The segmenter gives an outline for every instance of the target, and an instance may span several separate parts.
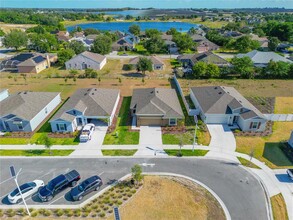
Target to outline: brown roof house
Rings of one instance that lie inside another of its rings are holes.
[[[219,56],[211,52],[204,52],[206,53],[192,54],[182,55],[177,58],[183,65],[184,66],[194,66],[197,62],[201,62],[212,63],[220,67],[226,66],[230,66],[231,64],[227,61]]]
[[[208,86],[206,87],[196,87],[190,88],[190,97],[195,106],[199,110],[199,114],[202,120],[207,124],[219,124],[238,125],[241,130],[246,131],[264,131],[266,127],[267,120],[265,116],[255,107],[246,99],[233,87],[215,86]]]
[[[4,99],[0,103],[0,131],[9,131],[14,132],[18,131],[31,132],[35,130],[50,114],[61,102],[60,93],[50,92],[32,92],[24,91],[13,94]]]
[[[106,126],[111,125],[119,102],[120,96],[120,91],[115,89],[88,88],[84,88],[76,91],[58,111],[49,122],[50,122],[52,132],[73,132],[77,130],[78,126],[83,126],[88,123],[94,123],[95,125],[99,125]]]
[[[59,42],[60,40],[60,42],[63,41],[68,42],[70,38],[70,36],[68,31],[58,31],[56,34],[56,36]]]
[[[151,57],[146,57],[151,60],[152,64],[152,69],[155,70],[164,70],[165,66],[164,62],[158,57],[156,56],[149,56]],[[132,65],[136,66],[139,61],[140,57],[136,57],[132,59],[130,59],[129,64]]]
[[[219,48],[219,46],[212,42],[208,40],[208,39],[201,35],[195,34],[191,36],[191,37],[196,44],[197,44],[196,47],[198,53],[201,53],[211,51],[218,50]]]
[[[66,62],[65,63],[66,69],[68,70],[72,69],[83,70],[90,68],[90,69],[101,70],[105,65],[107,61],[106,56],[86,51],[82,53],[75,56],[71,59]]]
[[[132,116],[136,121],[136,126],[158,126],[177,125],[178,120],[183,119],[184,117],[177,95],[175,89],[157,88],[148,88],[144,89],[135,89],[134,88],[130,107]]]
[[[139,38],[137,36],[131,35],[127,35],[123,37],[122,37],[112,44],[112,51],[130,51],[134,49],[136,44],[140,43],[139,42]]]

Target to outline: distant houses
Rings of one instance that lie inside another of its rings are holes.
[[[276,62],[281,61],[289,63],[293,63],[292,61],[274,52],[265,52],[254,50],[245,54],[239,54],[235,56],[239,58],[245,57],[249,57],[252,61],[255,67],[266,67],[270,61],[274,61]]]
[[[199,110],[199,114],[202,120],[207,124],[223,124],[232,125],[237,124],[242,131],[264,131],[266,127],[267,120],[265,116],[235,89],[233,87],[215,86],[208,86],[204,87],[194,87],[190,88],[190,97],[195,107]]]
[[[120,96],[120,91],[115,89],[88,88],[80,89],[75,92],[58,111],[53,117],[50,121],[51,128],[52,132],[74,132],[79,126],[81,127],[88,123],[92,123],[96,125],[102,125],[109,126],[111,125],[119,102]]]
[[[152,69],[155,70],[164,70],[165,66],[164,62],[159,57],[155,56],[149,56],[151,57],[147,57],[150,61],[151,59],[152,65]],[[136,57],[132,59],[131,58],[128,64],[131,65],[133,65],[136,69],[136,66],[139,61],[140,57]]]
[[[201,62],[210,63],[214,64],[220,67],[229,66],[231,66],[229,62],[217,55],[211,52],[206,52],[204,53],[195,54],[191,54],[181,55],[177,57],[178,61],[182,63],[184,67],[193,67],[197,62]]]
[[[107,61],[107,60],[106,56],[90,52],[86,51],[82,53],[75,56],[71,59],[66,62],[65,63],[66,69],[68,70],[72,69],[81,70],[89,69],[101,70],[105,65]]]
[[[0,71],[14,71],[20,73],[39,73],[44,70],[50,67],[52,63],[58,62],[57,61],[57,55],[55,54],[51,54],[31,53],[21,53],[16,55],[2,61],[1,60],[0,67]]]
[[[32,92],[24,91],[13,94],[3,99],[0,103],[0,130],[3,131],[16,132],[20,131],[27,132],[31,132],[35,130],[50,114],[60,103],[61,101],[60,93],[48,92]]]

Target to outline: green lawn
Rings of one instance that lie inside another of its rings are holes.
[[[182,156],[205,156],[208,152],[208,150],[197,150],[195,149],[192,153],[192,150],[188,150],[184,149],[182,151],[181,149]],[[170,156],[177,156],[178,152],[179,154],[179,148],[178,150],[174,149],[164,149],[165,152]]]
[[[284,153],[281,148],[283,145],[283,143],[270,143],[266,142],[264,148],[263,157],[265,158],[277,166],[293,166],[293,164],[289,159]]]
[[[0,150],[0,156],[67,156],[73,152],[75,150],[51,150],[51,155],[49,150]]]
[[[134,149],[136,150],[102,150],[103,155],[106,156],[133,156],[136,152],[138,150]]]
[[[253,163],[248,160],[245,159],[240,157],[237,157],[237,158],[242,165],[247,167],[259,169],[261,168],[259,167]]]
[[[134,145],[139,144],[139,132],[135,131],[134,132],[130,131],[129,132],[130,121],[129,112],[131,100],[131,97],[124,97],[122,103],[119,113],[116,128],[112,133],[108,134],[106,134],[103,144],[106,145],[125,145],[129,144],[130,145]]]

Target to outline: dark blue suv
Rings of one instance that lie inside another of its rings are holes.
[[[77,201],[78,200],[82,200],[83,197],[87,194],[91,192],[97,190],[95,191],[99,190],[103,183],[101,178],[99,176],[95,175],[87,179],[82,182],[77,186],[71,189],[70,193],[73,199],[73,200]]]

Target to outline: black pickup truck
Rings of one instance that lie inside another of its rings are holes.
[[[40,188],[38,192],[38,195],[42,202],[43,201],[44,202],[52,200],[55,195],[66,188],[70,186],[72,187],[76,185],[78,180],[80,180],[80,174],[75,170],[73,170],[65,174],[62,174],[49,181],[48,184],[43,187]]]

